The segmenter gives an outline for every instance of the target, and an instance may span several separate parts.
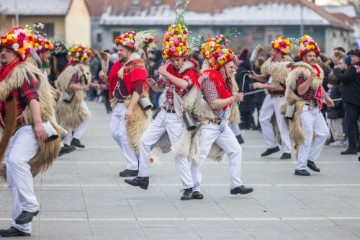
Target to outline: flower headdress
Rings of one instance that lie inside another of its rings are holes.
[[[76,62],[82,61],[86,60],[92,56],[92,51],[85,46],[80,44],[73,44],[70,48],[69,54],[70,54],[71,59],[75,61]]]
[[[189,54],[190,50],[187,45],[188,33],[188,29],[184,22],[184,17],[185,11],[187,7],[191,0],[187,0],[182,10],[177,10],[176,18],[174,23],[168,27],[167,31],[164,35],[163,51],[162,56],[165,60],[171,57],[185,57]]]
[[[306,34],[300,39],[299,48],[298,54],[300,58],[304,58],[302,57],[309,52],[315,52],[317,58],[320,54],[320,49],[317,44],[313,39],[313,38]]]
[[[7,47],[13,50],[21,57],[21,61],[24,61],[29,55],[33,46],[34,37],[30,30],[19,26],[20,27],[15,27],[6,33],[5,35],[1,36],[1,46]]]
[[[130,49],[137,51],[140,49],[142,49],[145,51],[149,50],[153,50],[157,47],[156,46],[154,42],[154,36],[156,32],[157,31],[151,30],[147,30],[139,32],[131,31],[125,32],[125,33],[117,37],[114,41],[117,45],[121,45]]]
[[[206,42],[201,46],[201,53],[205,60],[206,59],[208,63],[211,68],[217,70],[224,65],[229,62],[234,61],[235,57],[235,55],[233,51],[225,46],[224,44],[220,44],[223,42],[223,38],[219,37],[214,37],[216,38],[208,38]]]
[[[34,35],[34,48],[37,53],[48,51],[50,51],[53,47],[51,41],[44,37],[40,35]]]
[[[272,48],[285,54],[288,54],[293,49],[293,45],[291,41],[283,36],[282,37],[278,37],[271,42],[271,46]]]

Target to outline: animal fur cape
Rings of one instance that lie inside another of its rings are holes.
[[[13,69],[0,84],[0,101],[5,101],[13,89],[14,90],[20,88],[24,82],[29,80],[28,76],[37,82],[37,91],[38,91],[41,116],[43,121],[50,121],[50,122],[57,132],[60,137],[61,131],[56,123],[52,122],[50,117],[54,115],[53,102],[53,98],[51,94],[50,86],[46,79],[44,74],[35,66],[26,62],[22,62]],[[28,162],[30,166],[32,174],[34,177],[41,172],[46,171],[57,157],[60,149],[60,138],[50,142],[39,142],[39,152]],[[29,105],[27,106],[22,115],[26,125],[33,125],[33,120]],[[0,161],[0,176],[6,179],[6,174],[2,158]]]
[[[306,79],[310,77],[312,67],[309,64],[302,62],[298,63],[294,63],[295,69],[292,70],[288,75],[286,86],[286,90],[285,94],[286,102],[290,105],[295,104],[295,109],[294,118],[291,120],[289,120],[289,124],[290,136],[294,141],[297,146],[303,143],[305,139],[305,136],[301,126],[300,118],[300,114],[303,108],[305,101],[301,97],[296,95],[294,91],[296,90],[296,82],[298,78],[302,76]],[[322,82],[324,75],[323,70],[317,64],[317,66],[320,71],[320,76],[315,78],[310,86],[310,88],[316,91]],[[282,106],[282,112],[286,112],[286,104]]]
[[[287,64],[292,61],[289,57],[285,56],[281,61],[277,62],[272,62],[271,58],[267,59],[261,67],[261,76],[266,77],[272,76],[273,80],[273,84],[276,85],[285,84],[289,70],[287,67]]]
[[[68,65],[59,76],[56,82],[56,85],[59,91],[64,92],[74,93],[74,97],[70,103],[68,103],[63,100],[63,96],[61,96],[56,104],[55,111],[56,109],[56,117],[58,124],[66,129],[75,129],[84,121],[90,117],[90,112],[81,105],[81,104],[84,99],[84,91],[80,90],[76,91],[70,90],[68,86],[71,79],[74,74],[78,74],[81,86],[87,85],[91,80],[91,73],[89,67],[83,64],[79,63],[75,65]]]
[[[134,149],[137,154],[139,154],[140,148],[139,143],[140,145],[140,140],[142,136],[148,127],[151,121],[152,114],[152,110],[143,111],[139,105],[140,104],[136,104],[134,108],[132,116],[128,119],[126,123],[127,137],[128,143],[131,148]],[[124,73],[124,67],[126,67],[128,63],[132,61],[141,59],[141,57],[138,53],[134,52],[130,56],[127,62],[122,65],[118,72],[118,78],[123,81]],[[131,101],[131,96],[133,95],[128,95],[124,103],[126,108],[128,107]],[[118,101],[114,96],[111,101],[112,108],[114,109]],[[143,91],[141,98],[146,98],[150,101],[149,96],[147,91]]]

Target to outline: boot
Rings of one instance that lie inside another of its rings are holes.
[[[148,188],[149,182],[149,177],[136,177],[132,179],[125,179],[124,181],[129,184],[133,186],[138,186],[143,189],[146,190]]]
[[[79,139],[73,138],[71,142],[71,146],[74,146],[80,148],[85,148],[85,146],[81,144]]]

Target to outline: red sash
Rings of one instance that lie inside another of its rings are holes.
[[[216,70],[207,70],[202,73],[208,75],[210,80],[211,80],[215,83],[216,87],[216,88],[221,99],[225,99],[231,97],[232,95],[232,88],[228,89],[226,87],[224,77]],[[222,109],[224,110],[228,107],[226,106]],[[229,106],[231,107],[231,103]]]

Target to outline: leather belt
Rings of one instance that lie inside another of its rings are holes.
[[[175,109],[165,109],[167,113],[176,113]]]
[[[221,123],[221,119],[209,119],[209,122],[216,124],[220,124]]]

